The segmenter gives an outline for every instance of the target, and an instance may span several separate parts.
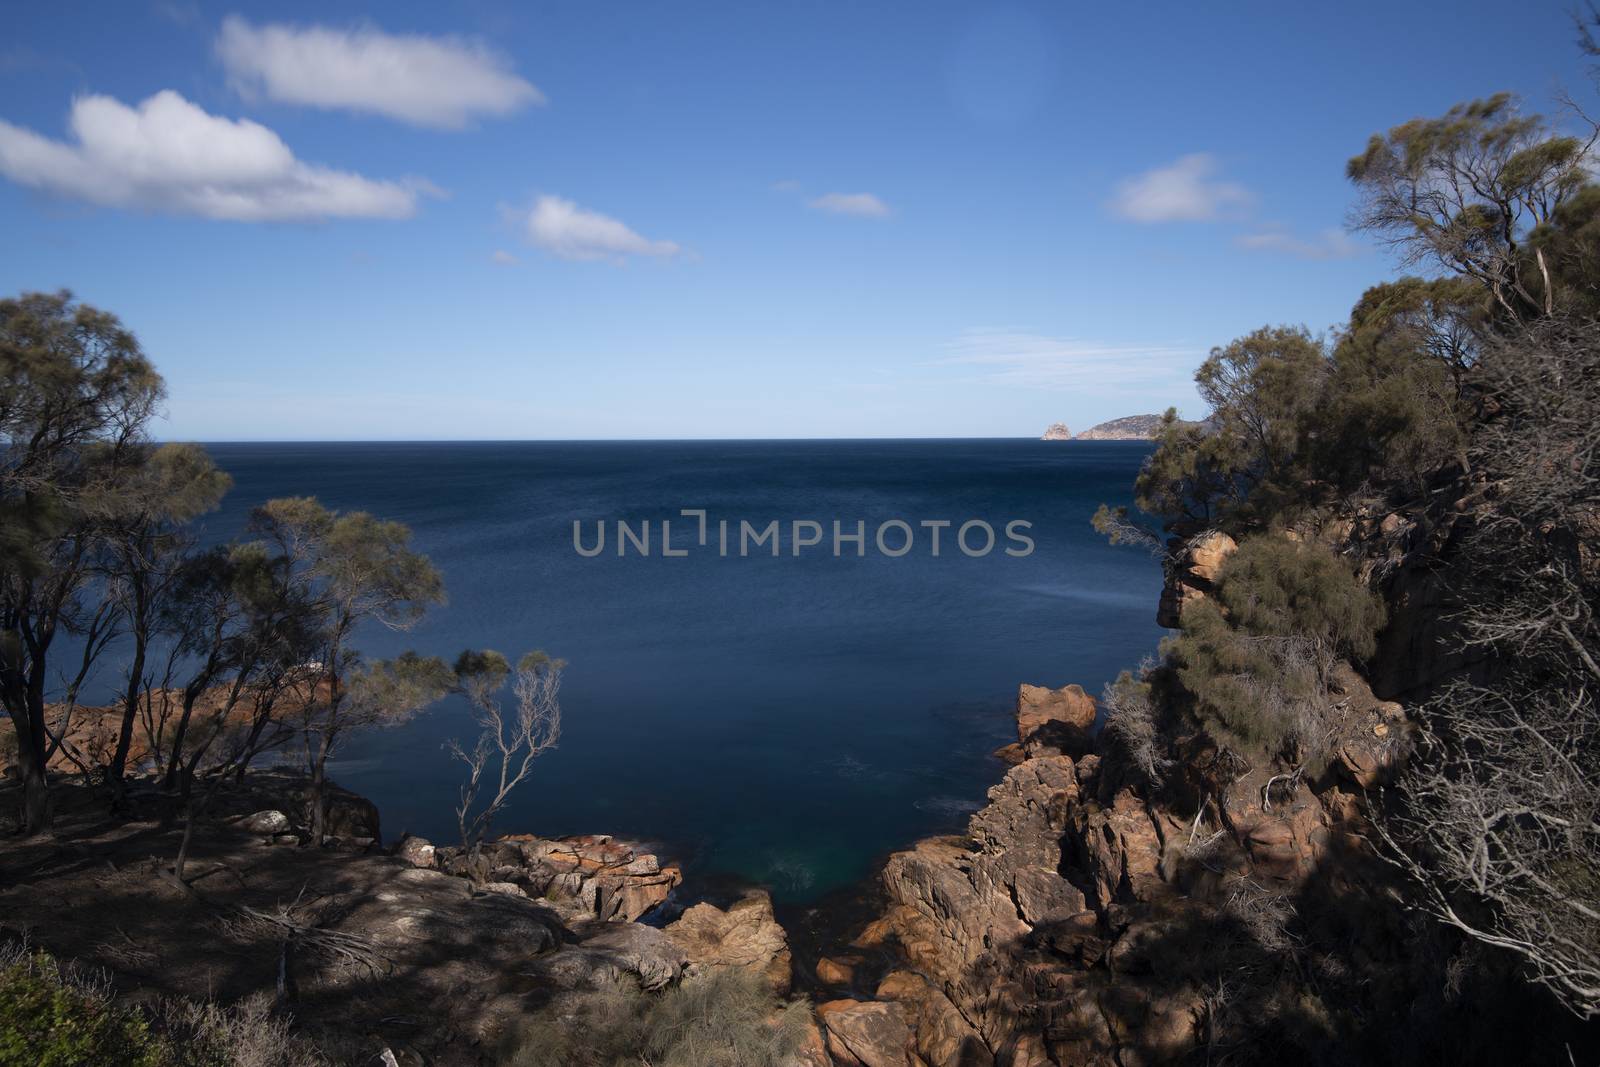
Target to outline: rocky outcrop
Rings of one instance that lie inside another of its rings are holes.
[[[780,994],[788,992],[791,980],[792,958],[784,929],[775,921],[770,894],[756,889],[724,910],[705,902],[689,907],[680,918],[665,927],[665,932],[682,950],[691,969],[733,967],[759,974]]]
[[[476,860],[460,848],[436,848],[434,861],[446,872],[511,887],[529,897],[546,899],[569,921],[634,921],[660,905],[683,879],[677,865],[663,865],[655,855],[641,851],[640,846],[600,834],[549,839],[526,835],[510,835],[483,845]]]
[[[1041,436],[1040,440],[1049,441],[1063,441],[1072,439],[1071,431],[1066,424],[1057,422],[1050,425]]]
[[[1206,531],[1187,540],[1175,539],[1168,545],[1173,561],[1166,567],[1166,577],[1157,612],[1157,625],[1175,629],[1185,606],[1212,593],[1224,563],[1238,547],[1232,536],[1218,531]]]
[[[1090,730],[1096,718],[1096,703],[1076,684],[1056,689],[1024,684],[1019,687],[1016,709],[1018,744],[1021,754],[1026,758],[1044,755],[1082,755],[1091,748]]]

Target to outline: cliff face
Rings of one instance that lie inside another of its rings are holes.
[[[1011,769],[971,821],[966,837],[930,839],[889,859],[882,877],[889,903],[884,922],[925,987],[885,981],[878,996],[905,1003],[915,1054],[930,1065],[1135,1064],[1171,1061],[1201,1045],[1215,1007],[1198,954],[1179,967],[1167,966],[1167,957],[1188,955],[1187,941],[1204,941],[1207,928],[1238,938],[1227,910],[1262,907],[1300,889],[1335,850],[1360,854],[1366,847],[1352,829],[1361,811],[1354,791],[1386,774],[1396,755],[1403,717],[1397,705],[1381,704],[1352,673],[1345,678],[1348,739],[1339,766],[1316,789],[1304,780],[1274,781],[1266,770],[1226,779],[1203,746],[1192,754],[1183,789],[1220,798],[1197,812],[1120,782],[1097,753],[1069,756],[1033,735],[1022,746],[1031,754]],[[1019,696],[1019,722],[1025,724],[1037,690]],[[1068,686],[1064,698],[1083,696]]]
[[[1057,422],[1050,425],[1041,436],[1041,440],[1050,441],[1069,440],[1073,438],[1071,432],[1066,424]]]

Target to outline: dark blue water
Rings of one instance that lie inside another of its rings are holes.
[[[876,858],[921,836],[959,828],[1003,770],[989,753],[1015,736],[1011,710],[1018,682],[1098,688],[1155,646],[1159,569],[1145,553],[1109,547],[1088,525],[1099,502],[1124,503],[1147,446],[1120,442],[930,441],[326,444],[222,444],[209,447],[236,485],[207,530],[221,537],[240,531],[249,507],[277,495],[314,495],[335,509],[360,509],[405,522],[445,576],[450,600],[410,634],[368,633],[363,648],[384,656],[408,646],[448,657],[467,645],[512,654],[539,647],[570,662],[564,689],[565,729],[559,748],[543,758],[497,828],[543,834],[602,832],[653,840],[687,862],[691,881],[730,877],[767,884],[783,899],[799,902],[870,876]],[[404,829],[448,841],[458,772],[441,743],[472,731],[461,706],[446,702],[405,727],[351,739],[331,771],[336,779],[379,803],[388,837]],[[987,519],[1002,538],[986,557],[963,556],[946,530],[936,559],[922,529],[909,555],[884,558],[870,540],[878,522]],[[698,507],[717,519],[785,522],[783,556],[719,557],[678,509]],[[687,558],[615,556],[613,520],[652,521],[653,539],[665,517]],[[868,523],[867,556],[832,557],[831,520]],[[798,518],[822,521],[829,539],[792,557],[787,523]],[[589,560],[573,551],[572,522],[581,519],[589,545],[598,519],[608,522],[607,553]],[[1037,549],[1023,559],[1004,555],[1003,525],[1028,519]]]

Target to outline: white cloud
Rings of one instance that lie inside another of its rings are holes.
[[[1185,381],[1203,351],[1189,346],[1104,344],[1006,329],[985,328],[968,330],[944,346],[951,354],[928,365],[942,367],[959,366],[977,368],[970,383],[1036,389],[1087,389]]]
[[[1112,210],[1128,220],[1143,223],[1214,220],[1228,210],[1248,206],[1254,198],[1242,185],[1213,178],[1219,167],[1214,157],[1204,152],[1184,156],[1169,165],[1153,169],[1120,182],[1111,203]]]
[[[213,116],[169,89],[145,99],[136,109],[108,96],[92,95],[74,99],[69,117],[72,142],[56,141],[0,120],[0,173],[20,184],[101,205],[162,211],[236,221],[309,220],[336,217],[405,218],[415,213],[417,194],[433,190],[427,183],[383,181],[300,161],[273,131],[253,121]]]
[[[370,25],[342,31],[322,26],[253,25],[236,15],[225,19],[215,47],[233,85],[244,94],[260,93],[271,99],[297,105],[375,113],[422,126],[457,129],[479,115],[500,116],[546,100],[540,91],[513,71],[506,60],[481,43],[458,38],[387,34]]]
[[[520,262],[517,256],[505,250],[495,250],[490,257],[492,262],[497,265],[506,266],[512,266],[516,265]]]
[[[809,207],[829,213],[865,217],[885,217],[890,214],[890,207],[874,194],[866,193],[845,194],[841,193],[829,193],[810,200]]]
[[[623,259],[630,255],[667,258],[677,255],[682,249],[672,241],[646,239],[618,220],[580,207],[572,201],[556,196],[540,196],[526,218],[526,233],[532,243],[562,258],[578,260]]]
[[[1281,228],[1269,227],[1253,233],[1243,234],[1235,238],[1235,245],[1244,249],[1282,252],[1302,259],[1325,260],[1349,258],[1361,254],[1364,247],[1338,228],[1330,228],[1320,231],[1314,239],[1302,239]]]

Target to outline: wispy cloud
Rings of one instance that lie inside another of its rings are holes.
[[[1216,220],[1231,211],[1247,208],[1255,198],[1244,186],[1215,177],[1220,169],[1215,157],[1207,153],[1185,155],[1169,165],[1155,168],[1123,180],[1117,187],[1110,206],[1115,213],[1134,222],[1149,223]]]
[[[889,215],[892,211],[885,202],[871,193],[828,193],[810,200],[808,204],[811,208],[829,213],[870,218],[881,218]]]
[[[624,259],[629,256],[668,258],[678,255],[682,250],[680,245],[672,241],[647,239],[616,219],[581,207],[572,201],[557,196],[545,195],[539,197],[525,219],[525,233],[532,243],[562,258],[577,260]]]
[[[132,108],[109,96],[91,95],[74,99],[69,117],[72,142],[57,141],[0,120],[0,173],[20,184],[89,203],[239,221],[315,220],[336,217],[403,218],[414,214],[419,193],[437,191],[425,182],[376,180],[299,160],[273,130],[252,121],[213,116],[172,90],[163,90]]]
[[[517,256],[503,249],[497,249],[491,255],[491,262],[497,265],[504,266],[512,266],[517,265],[520,261]]]
[[[321,26],[253,25],[236,15],[225,19],[214,47],[233,85],[239,92],[297,105],[371,113],[426,127],[459,129],[477,116],[501,116],[546,100],[542,93],[513,70],[507,60],[482,43],[459,38],[388,34],[370,25],[345,30]]]
[[[968,330],[943,346],[948,354],[927,364],[933,367],[969,367],[976,372],[967,380],[975,384],[1058,390],[1102,388],[1184,380],[1191,372],[1202,351],[1192,346],[1109,344],[1049,336],[1009,329],[984,328]]]
[[[1361,254],[1366,248],[1339,228],[1326,228],[1310,239],[1300,238],[1280,227],[1267,227],[1254,232],[1237,236],[1234,243],[1242,249],[1278,252],[1309,260],[1326,260],[1350,258]]]

